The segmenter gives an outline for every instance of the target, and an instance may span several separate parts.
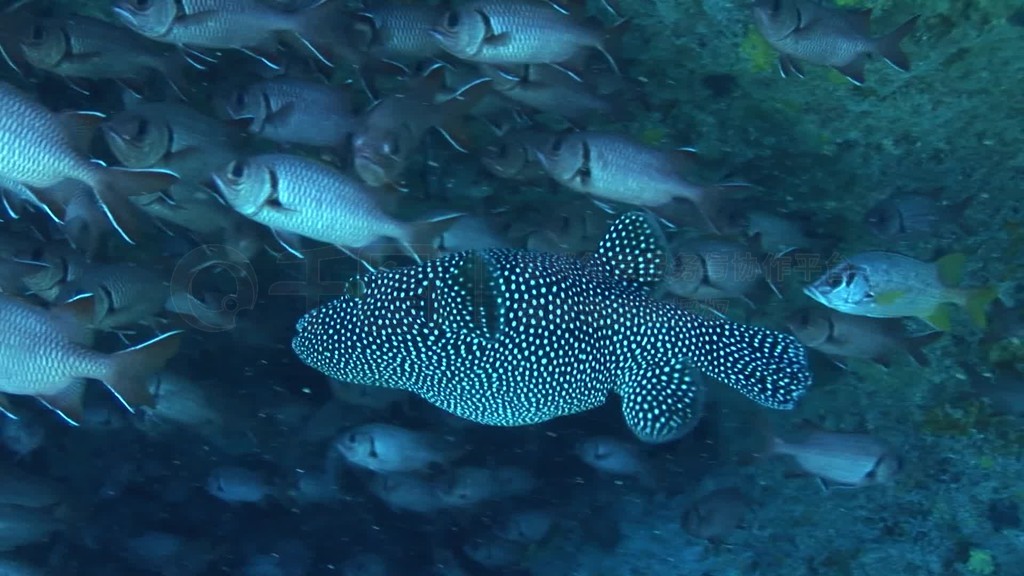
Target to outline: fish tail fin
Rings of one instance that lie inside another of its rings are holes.
[[[178,177],[170,172],[159,170],[132,170],[116,168],[104,168],[100,173],[99,182],[93,187],[100,207],[117,232],[127,241],[134,244],[132,237],[138,233],[139,227],[137,216],[139,210],[130,202],[130,197],[163,190],[177,182]]]
[[[462,215],[458,214],[452,214],[429,220],[411,223],[409,224],[408,233],[403,243],[403,247],[413,256],[418,259],[430,259],[438,256],[438,240],[444,232],[448,230]]]
[[[685,329],[692,333],[683,335],[695,347],[688,355],[702,372],[727,384],[751,399],[767,407],[784,410],[793,409],[812,383],[806,349],[794,336],[751,325],[741,325],[726,321],[702,320],[693,318]]]
[[[916,364],[922,367],[928,367],[930,364],[930,360],[925,354],[923,349],[928,346],[937,341],[944,335],[944,332],[938,330],[934,331],[912,336],[906,340],[906,347],[907,351]]]
[[[984,286],[986,287],[968,289],[966,295],[964,307],[971,321],[977,328],[984,329],[987,325],[987,310],[990,304],[999,297],[999,290],[997,286]]]
[[[118,398],[129,410],[134,411],[137,406],[153,406],[154,398],[148,386],[148,378],[153,374],[163,369],[164,365],[176,354],[180,346],[182,331],[175,331],[160,336],[143,344],[112,355],[108,369],[100,379]]]
[[[903,50],[900,45],[904,38],[913,31],[920,17],[920,14],[909,19],[897,28],[888,34],[878,39],[875,49],[876,53],[894,67],[905,72],[910,70],[911,66],[909,58]]]

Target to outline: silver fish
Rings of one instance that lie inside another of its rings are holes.
[[[595,49],[601,52],[615,69],[615,62],[606,49],[606,31],[587,24],[552,3],[538,0],[475,0],[451,9],[444,14],[433,30],[439,44],[446,51],[463,60],[488,64],[558,64],[572,59],[589,49]]]
[[[342,433],[334,444],[334,448],[352,464],[380,473],[409,472],[416,472],[439,468],[458,458],[465,450],[450,439],[423,432],[419,432],[383,423],[373,423],[355,427]]]
[[[150,71],[156,71],[163,75],[178,93],[184,85],[182,70],[185,60],[162,45],[102,20],[77,15],[65,20],[38,19],[27,32],[21,43],[21,47],[27,61],[35,67],[71,79],[81,78],[94,79],[116,79],[128,84],[137,92]]]
[[[130,409],[153,402],[147,384],[147,376],[161,369],[164,363],[177,352],[181,332],[171,332],[144,344],[116,354],[108,355],[95,352],[86,346],[90,339],[83,323],[91,319],[94,309],[92,297],[79,298],[60,308],[48,310],[0,294],[0,322],[5,328],[0,339],[0,372],[5,376],[0,382],[0,393],[34,396],[58,412],[72,424],[81,421],[84,412],[83,399],[86,378],[101,380]]]
[[[577,121],[587,117],[616,112],[610,101],[595,92],[585,83],[580,82],[561,71],[549,66],[526,64],[504,69],[482,64],[479,68],[491,79],[494,90],[512,102],[537,111],[562,117],[571,121]]]
[[[692,150],[668,151],[653,148],[622,134],[603,132],[580,131],[553,138],[546,147],[538,150],[538,157],[548,174],[558,183],[568,188],[597,198],[651,208],[667,207],[674,200],[685,199],[694,203],[707,220],[715,213],[719,194],[718,188],[695,184],[681,175],[679,167],[690,161]]]
[[[257,503],[274,496],[274,490],[261,473],[246,468],[234,466],[222,466],[213,470],[208,477],[206,485],[207,492],[217,498],[230,503]]]
[[[973,323],[979,327],[986,326],[986,307],[999,295],[996,287],[968,288],[959,287],[967,257],[959,253],[953,253],[933,262],[924,262],[898,253],[879,251],[870,251],[857,254],[845,259],[828,270],[817,280],[804,288],[805,294],[829,308],[849,314],[881,318],[916,317],[941,330],[949,330],[951,326],[948,303],[964,307]]]
[[[220,121],[195,111],[188,106],[171,102],[142,103],[115,115],[101,126],[107,145],[121,163],[130,168],[156,168],[174,171],[184,182],[199,182],[207,180],[211,172],[237,157],[235,146],[240,132]]]
[[[253,119],[248,129],[251,133],[279,143],[292,143],[320,147],[334,147],[343,144],[355,129],[356,123],[350,96],[339,88],[312,81],[290,78],[276,78],[255,83],[237,90],[229,97],[226,108],[230,117],[236,119]]]
[[[901,460],[882,443],[868,434],[814,431],[799,441],[790,442],[777,438],[773,439],[772,452],[792,456],[804,471],[819,478],[828,485],[855,487],[891,482],[901,467]]]
[[[35,191],[54,185],[66,179],[78,180],[91,187],[109,220],[122,236],[130,241],[131,220],[133,207],[127,199],[132,196],[167,188],[178,179],[173,173],[159,171],[131,171],[109,168],[90,161],[81,149],[97,120],[97,115],[83,114],[58,116],[9,84],[0,83],[0,148],[7,152],[0,157],[0,185],[20,195],[44,205],[48,197]],[[56,219],[60,217],[61,207],[52,204],[45,207]]]
[[[279,41],[288,33],[300,39],[317,29],[320,13],[315,7],[296,11],[279,10],[259,0],[118,0],[114,6],[114,13],[122,23],[139,34],[160,42],[189,48],[240,49],[262,60],[272,67],[277,67],[274,55]],[[326,62],[322,55],[307,42],[304,43],[310,50]]]
[[[900,42],[913,31],[919,16],[913,17],[885,36],[873,38],[870,34],[871,9],[851,10],[830,7],[812,0],[756,0],[753,9],[755,23],[768,43],[781,53],[779,64],[782,75],[803,75],[797,60],[833,67],[857,85],[864,83],[864,67],[868,56],[879,56],[899,70],[910,71],[910,60],[900,47]]]
[[[376,2],[358,11],[351,20],[349,34],[356,49],[371,57],[383,60],[420,60],[435,57],[443,54],[431,30],[443,13],[443,8],[422,3],[410,4],[403,4],[395,2]]]
[[[96,305],[92,325],[99,329],[112,330],[143,322],[151,322],[163,310],[164,305],[170,294],[168,283],[159,275],[147,269],[128,264],[103,264],[88,267],[83,276],[75,283],[80,292],[94,294]]]
[[[278,154],[269,154],[232,162],[212,175],[219,191],[229,205],[244,216],[277,232],[291,233],[351,250],[363,249],[387,239],[395,240],[401,249],[412,255],[428,257],[436,255],[436,238],[451,224],[450,220],[416,223],[404,222],[394,219],[379,208],[370,189],[324,163],[303,157]]]
[[[961,225],[964,213],[975,200],[976,195],[969,195],[955,203],[944,203],[933,194],[907,193],[894,193],[874,205],[865,213],[864,221],[873,233],[881,237],[898,240],[906,240],[922,238],[932,235],[944,228]]]
[[[433,482],[419,475],[407,474],[381,474],[372,476],[369,482],[369,490],[376,496],[393,509],[399,511],[409,511],[421,513],[431,513],[446,507]]]
[[[443,70],[436,68],[417,82],[407,93],[390,96],[379,101],[365,113],[353,138],[354,168],[359,177],[370,186],[397,185],[405,168],[408,164],[426,133],[431,129],[438,129],[455,147],[465,149],[455,139],[450,128],[488,91],[487,81],[482,79],[465,86],[453,94],[440,95],[439,81],[443,81]]]
[[[576,453],[584,463],[601,472],[616,476],[634,477],[648,483],[653,482],[653,473],[650,462],[637,445],[619,440],[611,437],[593,437],[580,442],[576,447]]]
[[[501,178],[524,181],[535,181],[546,177],[546,173],[536,156],[535,150],[542,147],[552,136],[530,130],[521,130],[505,133],[500,139],[484,148],[481,152],[481,161],[483,165],[490,173]]]
[[[716,237],[684,239],[670,246],[670,262],[665,278],[665,288],[673,294],[697,300],[710,300],[739,298],[753,306],[749,298],[758,286],[771,285],[766,273],[765,258],[743,243]]]
[[[929,361],[922,348],[938,340],[943,332],[938,331],[917,335],[909,335],[901,320],[848,315],[833,310],[821,308],[806,308],[790,316],[787,321],[789,328],[804,345],[818,350],[832,357],[847,357],[868,359],[884,367],[890,366],[894,358],[901,353],[909,354],[919,366],[929,366]]]

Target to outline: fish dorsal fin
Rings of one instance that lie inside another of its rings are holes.
[[[468,333],[478,338],[491,340],[500,332],[499,303],[496,294],[496,280],[486,253],[481,251],[471,251],[453,255],[427,263],[428,287],[426,294],[426,311],[431,320],[447,330]],[[430,276],[434,277],[435,281],[430,281]]]
[[[611,275],[619,279],[640,284],[649,285],[658,283],[664,276],[667,256],[660,231],[649,216],[639,212],[632,212],[619,217],[599,243],[593,261]]]

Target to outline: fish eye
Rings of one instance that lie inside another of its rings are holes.
[[[457,10],[450,10],[447,15],[445,19],[445,24],[446,28],[453,29],[457,28],[459,26],[461,18]]]
[[[496,146],[495,152],[498,157],[505,157],[509,155],[509,147],[507,143],[503,142]]]
[[[551,151],[557,153],[561,151],[563,146],[564,139],[560,137],[552,141],[550,148]]]
[[[30,36],[32,41],[38,42],[43,40],[45,36],[45,30],[42,25],[37,23],[32,27]]]
[[[246,103],[247,99],[246,94],[244,90],[239,90],[236,94],[234,100],[235,104],[240,108],[244,107]]]
[[[150,7],[150,0],[132,0],[135,7],[139,9],[146,9]]]
[[[391,156],[395,156],[399,154],[400,148],[399,144],[396,138],[386,141],[382,144],[382,150],[385,155]]]
[[[228,168],[228,175],[232,178],[238,180],[242,179],[245,175],[246,169],[247,168],[244,161],[233,161]]]
[[[148,136],[151,126],[149,120],[143,117],[140,117],[137,122],[135,128],[134,139],[139,140],[144,140]]]
[[[832,274],[827,277],[826,282],[827,286],[833,289],[840,288],[845,283],[846,279],[846,274],[843,274]]]

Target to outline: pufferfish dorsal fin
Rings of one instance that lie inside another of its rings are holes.
[[[681,358],[668,365],[654,366],[625,375],[616,388],[622,399],[622,411],[627,424],[637,437],[646,443],[662,443],[675,440],[685,435],[696,425],[702,414],[705,386],[698,371],[687,359]]]
[[[641,212],[631,212],[619,217],[612,225],[600,242],[591,262],[615,278],[647,286],[657,285],[664,276],[667,257],[664,238],[651,217]]]
[[[431,321],[448,331],[469,333],[475,337],[488,340],[494,339],[500,331],[500,304],[496,292],[496,281],[486,253],[482,251],[470,251],[455,254],[428,264],[428,283],[426,291],[426,311]]]

